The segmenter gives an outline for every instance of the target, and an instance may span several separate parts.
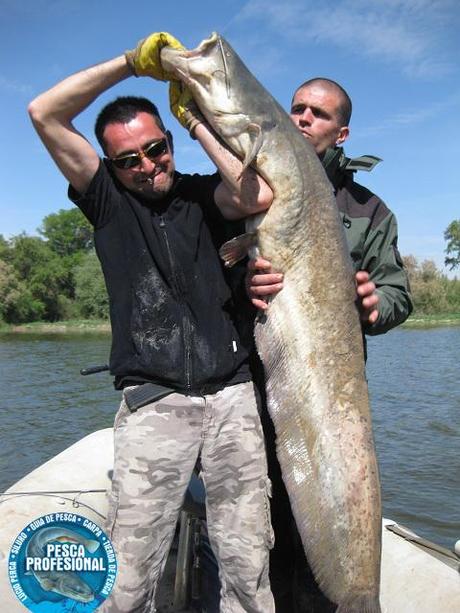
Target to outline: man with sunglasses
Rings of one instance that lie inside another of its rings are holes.
[[[102,93],[132,75],[164,77],[158,55],[162,46],[179,44],[166,33],[154,33],[133,51],[68,77],[30,103],[29,112],[37,132],[70,185],[69,195],[94,226],[96,249],[102,266],[110,300],[112,339],[110,366],[117,389],[123,389],[123,400],[114,423],[115,460],[107,530],[115,546],[119,570],[114,590],[100,610],[113,612],[154,611],[155,593],[165,562],[186,488],[198,457],[207,493],[208,533],[221,570],[221,611],[270,613],[275,610],[268,579],[268,553],[272,539],[268,499],[269,485],[262,429],[248,363],[248,353],[237,330],[235,300],[237,284],[244,292],[244,274],[232,280],[224,271],[217,250],[227,236],[229,221],[268,208],[273,192],[251,168],[242,172],[242,163],[219,141],[177,83],[172,87],[172,111],[199,142],[216,165],[219,173],[207,176],[181,174],[175,170],[172,139],[153,104],[144,98],[123,97],[104,107],[96,120],[96,134],[105,156],[102,160],[91,144],[74,126],[72,121]]]
[[[357,304],[361,314],[363,334],[375,335],[384,333],[405,321],[413,309],[408,280],[397,246],[397,230],[396,219],[380,198],[353,180],[355,170],[371,170],[377,159],[370,156],[349,160],[344,153],[341,145],[348,139],[352,104],[347,92],[336,82],[323,78],[313,78],[300,85],[294,93],[291,105],[291,118],[305,137],[311,142],[321,160],[334,188],[338,207],[356,274]],[[285,611],[299,612],[308,611],[325,613],[335,611],[336,607],[320,591],[308,566],[294,520],[276,456],[274,428],[265,410],[262,414],[266,437],[269,462],[269,474],[273,484],[272,519],[275,536],[275,545],[271,552],[270,577],[277,610],[281,613]],[[270,308],[266,298],[282,290],[283,275],[271,269],[271,263],[261,258],[250,262],[247,282],[248,292],[255,307],[263,310]]]

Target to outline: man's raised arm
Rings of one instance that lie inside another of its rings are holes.
[[[95,149],[73,125],[72,121],[103,92],[132,74],[124,55],[73,74],[33,100],[28,107],[30,117],[38,134],[64,176],[79,193],[83,193],[89,185],[99,165],[99,157]]]

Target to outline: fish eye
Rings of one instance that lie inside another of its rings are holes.
[[[226,76],[226,74],[223,70],[219,69],[214,71],[212,77],[221,80],[225,80]]]

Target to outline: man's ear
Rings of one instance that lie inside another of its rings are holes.
[[[168,129],[165,133],[169,146],[170,149],[172,154],[174,154],[174,149],[173,138],[172,134]]]
[[[350,131],[347,125],[339,129],[338,135],[336,141],[336,146],[340,145],[345,142],[349,135]]]

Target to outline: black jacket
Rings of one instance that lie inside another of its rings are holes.
[[[85,195],[79,195],[70,187],[69,196],[79,207],[94,226],[96,250],[101,263],[109,296],[112,331],[112,344],[110,367],[117,388],[145,381],[160,383],[187,394],[213,393],[227,385],[251,380],[247,363],[248,353],[242,345],[235,323],[234,305],[230,284],[216,250],[228,236],[230,224],[222,218],[215,205],[213,195],[220,178],[216,175],[202,176],[176,174],[173,188],[163,200],[153,203],[127,190],[113,177],[102,162]]]

